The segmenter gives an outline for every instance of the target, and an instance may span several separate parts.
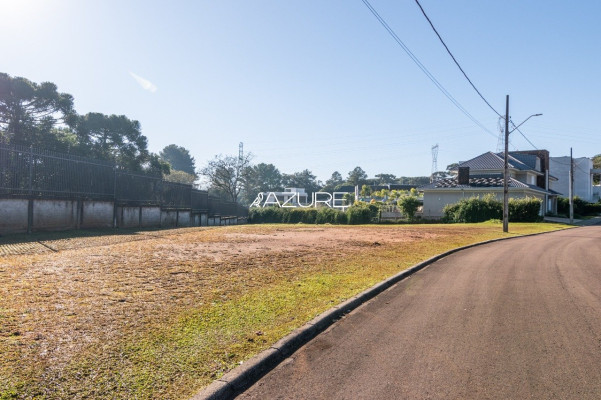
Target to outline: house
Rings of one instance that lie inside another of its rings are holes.
[[[579,158],[572,158],[573,163],[574,183],[574,195],[588,202],[595,202],[599,200],[598,193],[594,193],[593,180],[593,174],[600,171],[593,169],[593,162],[591,158],[585,157]],[[570,181],[569,177],[570,165],[570,156],[562,157],[550,157],[550,166],[558,180],[550,183],[550,188],[564,197],[569,197],[569,187]]]
[[[451,171],[455,176],[433,182],[420,188],[424,192],[423,218],[442,218],[444,206],[455,203],[464,198],[483,196],[491,194],[501,201],[503,200],[504,181],[504,158],[503,153],[487,152],[467,161],[459,163],[457,167]],[[541,215],[548,212],[555,213],[557,209],[557,193],[549,189],[549,182],[557,179],[549,174],[549,153],[545,150],[537,150],[533,151],[525,151],[509,152],[508,167],[509,173],[508,188],[509,198],[519,198],[532,197],[542,200]]]

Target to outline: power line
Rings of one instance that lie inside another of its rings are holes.
[[[436,29],[428,16],[421,5],[418,0],[415,0],[421,11],[424,16],[429,23],[431,27],[434,31],[448,53],[464,76],[473,88],[481,98],[488,106],[492,111],[496,113],[499,117],[504,118],[500,113],[495,110],[476,87],[467,75],[454,56]]]
[[[525,135],[513,122],[513,121],[510,120],[510,123],[514,126],[514,130],[517,130],[524,138],[534,149],[538,150],[537,146],[534,145]]]
[[[464,76],[469,83],[476,92],[491,110],[497,114],[500,118],[505,119],[486,99],[473,83],[450,50],[439,33],[426,13],[419,0],[415,0],[422,13],[441,42],[452,59]],[[510,121],[514,127],[534,149],[538,149],[526,136],[522,131],[518,129],[512,121]]]
[[[477,120],[453,97],[432,74],[409,49],[371,5],[368,0],[362,0],[366,6],[397,43],[423,72],[446,97],[463,113],[473,122],[490,135],[496,138],[496,136],[482,124]]]

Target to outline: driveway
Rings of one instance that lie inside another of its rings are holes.
[[[408,278],[355,310],[295,353],[239,397],[244,399],[601,399],[601,227],[593,226],[487,244],[450,255]]]

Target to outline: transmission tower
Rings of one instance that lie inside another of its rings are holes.
[[[244,154],[243,146],[243,142],[240,142],[239,145],[239,154],[238,159],[240,163],[242,162]]]
[[[499,133],[497,146],[496,151],[498,153],[503,152],[505,143],[504,144],[505,138],[504,126],[504,122],[505,118],[499,117],[498,121],[498,125]]]
[[[432,152],[432,170],[431,177],[430,181],[433,182],[434,180],[434,174],[438,171],[437,164],[437,158],[439,146],[437,143],[436,145],[432,146],[431,150]]]

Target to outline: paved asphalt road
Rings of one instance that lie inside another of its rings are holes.
[[[542,235],[498,242],[469,249],[446,257],[396,285],[346,316],[286,360],[238,398],[245,399],[601,399],[601,227],[585,227]]]

